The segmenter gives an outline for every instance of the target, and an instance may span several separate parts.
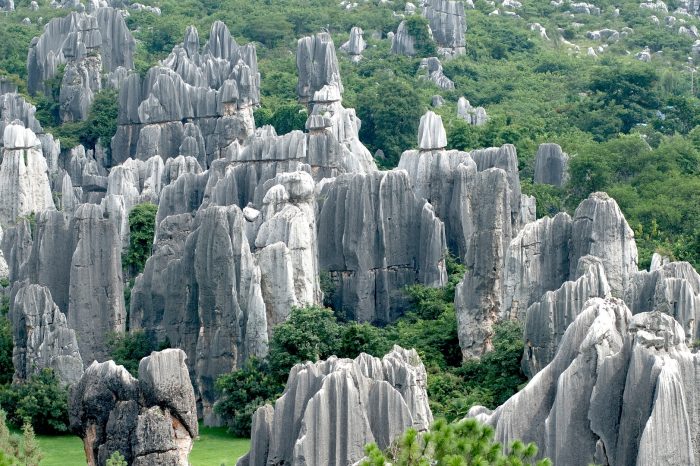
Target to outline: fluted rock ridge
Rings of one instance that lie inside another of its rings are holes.
[[[465,37],[467,26],[466,27],[465,2],[452,0],[428,0],[424,3],[423,10],[423,14],[428,20],[434,37],[440,49],[440,53],[449,57],[459,55],[463,55],[465,52],[466,41]]]
[[[318,204],[318,242],[320,269],[330,273],[335,287],[334,308],[343,310],[349,318],[363,321],[392,322],[402,313],[405,303],[399,292],[406,285],[420,283],[431,286],[440,286],[445,283],[446,275],[443,259],[446,244],[443,222],[437,218],[431,205],[416,196],[411,189],[407,173],[401,170],[364,174],[345,174],[322,186]]]
[[[83,362],[79,352],[75,333],[68,325],[66,317],[54,302],[47,287],[36,285],[19,285],[18,289],[13,290],[12,309],[11,315],[14,346],[13,352],[14,380],[18,382],[24,381],[45,368],[52,369],[60,381],[71,386],[78,381],[83,373]]]
[[[302,103],[312,102],[315,94],[325,86],[335,87],[341,95],[343,90],[338,63],[332,38],[329,33],[325,32],[303,38],[298,41],[296,58],[298,74],[297,95]]]
[[[72,431],[83,439],[88,466],[103,466],[114,452],[119,451],[129,464],[141,466],[169,465],[186,466],[193,443],[198,434],[196,399],[185,362],[186,354],[180,349],[167,349],[142,359],[139,365],[138,380],[133,378],[122,366],[117,366],[112,360],[102,363],[94,362],[88,367],[79,383],[72,389],[70,400],[70,426]]]
[[[363,37],[363,30],[358,27],[353,27],[350,32],[349,40],[341,45],[341,50],[348,54],[353,62],[361,60],[363,51],[368,47]]]
[[[271,464],[337,465],[341,466],[358,462],[364,455],[363,446],[369,442],[376,442],[380,448],[386,448],[410,426],[420,431],[426,431],[433,419],[426,394],[427,375],[425,369],[416,351],[395,346],[392,351],[381,359],[362,353],[355,360],[332,358],[314,363],[297,364],[291,371],[284,394],[273,404],[259,408],[253,418],[253,434],[250,453],[240,460],[237,465],[261,466]]]
[[[682,326],[670,316],[657,311],[642,313],[633,316],[621,300],[613,298],[605,299],[593,298],[564,334],[555,357],[525,388],[491,413],[480,408],[473,409],[472,413],[482,412],[477,417],[496,428],[496,441],[506,444],[517,438],[527,442],[534,441],[541,447],[538,455],[550,457],[555,464],[584,465],[591,463],[625,465],[670,464],[698,464],[700,453],[693,440],[698,436],[698,414],[695,408],[698,385],[696,373],[700,359],[687,348]]]
[[[443,68],[440,60],[436,57],[429,57],[421,60],[419,72],[423,73],[421,77],[432,82],[440,88],[444,90],[453,90],[455,86],[453,81],[448,78],[443,72]]]
[[[5,126],[3,134],[2,162],[0,168],[0,224],[5,225],[10,225],[15,223],[19,217],[27,216],[31,214],[55,209],[48,176],[48,166],[41,149],[41,143],[33,131],[29,128],[25,128],[20,121],[15,121],[12,124]]]
[[[195,27],[188,28],[183,43],[174,47],[172,53],[158,66],[151,68],[143,80],[137,73],[128,74],[120,91],[120,109],[117,132],[112,140],[112,159],[109,164],[117,164],[130,157],[145,160],[155,155],[161,156],[164,160],[182,155],[195,157],[202,167],[208,167],[212,160],[218,158],[222,149],[235,141],[242,141],[254,132],[253,110],[259,103],[260,77],[254,44],[238,45],[223,22],[217,21],[212,24],[209,41],[200,50],[199,37]]]

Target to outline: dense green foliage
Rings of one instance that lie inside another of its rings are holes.
[[[122,259],[122,264],[129,276],[135,276],[142,272],[148,258],[151,254],[153,242],[155,234],[155,224],[158,207],[154,204],[146,202],[136,206],[129,212],[129,246]]]
[[[68,431],[68,391],[60,382],[55,374],[51,369],[46,368],[25,381],[10,386],[0,390],[0,407],[7,412],[9,422],[16,427],[22,426],[27,421],[38,433],[60,433]]]
[[[219,377],[216,388],[221,395],[216,407],[236,435],[249,435],[251,416],[257,407],[280,396],[292,365],[302,362],[325,359],[332,355],[353,358],[363,352],[382,358],[394,344],[417,350],[428,371],[428,392],[433,413],[450,421],[464,416],[471,406],[479,404],[494,408],[512,395],[525,380],[520,369],[520,359],[522,355],[522,334],[519,325],[513,321],[497,325],[493,343],[494,351],[478,360],[463,362],[457,335],[457,324],[453,302],[455,287],[466,270],[449,254],[446,259],[449,276],[448,284],[442,288],[432,288],[418,285],[405,289],[412,304],[408,312],[395,323],[380,329],[367,323],[347,322],[337,319],[332,310],[315,307],[293,309],[287,321],[276,326],[270,342],[268,360],[250,360],[240,369]]]
[[[107,348],[109,349],[110,357],[116,364],[124,366],[134,377],[137,377],[140,359],[150,355],[154,351],[159,351],[170,347],[169,341],[158,342],[153,336],[141,330],[134,330],[126,333],[112,333],[107,336]]]
[[[538,447],[533,443],[525,445],[520,441],[514,441],[505,454],[501,445],[494,441],[494,432],[491,427],[480,425],[474,418],[453,423],[449,423],[444,420],[437,420],[427,433],[419,433],[413,428],[408,429],[400,439],[384,453],[373,443],[366,447],[367,458],[361,464],[365,466],[382,466],[389,464],[400,466],[426,466],[430,465],[447,466],[520,466],[536,464],[538,466],[551,466],[551,461],[546,459],[535,462],[533,458],[537,455]]]
[[[405,26],[407,31],[414,41],[414,46],[417,56],[422,57],[429,57],[436,56],[437,52],[437,47],[430,34],[430,28],[427,20],[421,16],[417,15],[412,15],[405,20]]]
[[[0,466],[38,466],[44,456],[40,448],[31,424],[25,422],[22,428],[22,435],[21,436],[11,434],[6,422],[7,419],[5,411],[0,409]]]
[[[14,371],[12,359],[13,349],[12,328],[9,316],[9,298],[3,296],[0,300],[0,386],[8,384],[12,381]]]
[[[114,451],[111,456],[107,459],[106,466],[128,466],[128,464],[125,459],[123,455],[118,451]]]

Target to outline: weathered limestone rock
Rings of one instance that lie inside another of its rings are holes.
[[[195,397],[185,361],[186,354],[180,349],[167,349],[142,359],[139,366],[139,380],[134,379],[122,366],[118,366],[112,361],[101,363],[93,362],[80,381],[71,391],[70,408],[71,430],[83,439],[88,465],[105,465],[112,452],[119,451],[130,465],[152,466],[164,464],[182,466],[189,465],[188,456],[198,432]]]
[[[147,261],[143,275],[137,279],[132,292],[130,328],[141,328],[153,331],[156,338],[168,338],[173,346],[183,349],[192,359],[190,363],[206,423],[216,424],[220,423],[212,408],[217,396],[214,390],[214,382],[217,376],[238,367],[250,356],[263,357],[267,351],[266,303],[262,299],[259,269],[245,233],[247,222],[238,206],[210,206],[199,211],[193,221],[190,213],[168,216],[160,222],[153,256]],[[245,325],[250,321],[258,323],[252,329]],[[257,339],[247,337],[252,331]],[[183,174],[175,184],[188,176]]]
[[[484,124],[488,121],[488,117],[486,111],[483,107],[472,107],[469,101],[465,97],[460,97],[457,106],[457,112],[458,116],[466,121],[470,124],[476,126],[480,126]]]
[[[598,256],[602,261],[613,296],[622,297],[631,277],[637,270],[637,251],[633,232],[627,223],[616,202],[606,194],[598,192],[592,194],[577,207],[573,220],[570,256],[570,277],[575,274],[579,258],[588,255]]]
[[[466,28],[465,2],[450,0],[429,0],[424,3],[423,10],[423,14],[428,20],[434,37],[439,47],[439,52],[444,55],[450,57],[458,55],[463,55],[465,52],[466,41],[465,37],[467,26]]]
[[[469,193],[474,204],[472,221],[473,231],[464,261],[467,271],[463,279],[456,288],[455,300],[460,346],[465,357],[478,356],[491,349],[492,326],[498,320],[503,297],[503,266],[508,245],[512,236],[510,194],[507,173],[500,168],[491,168],[464,178],[471,178],[472,188]]]
[[[440,116],[431,111],[429,111],[421,117],[418,134],[418,145],[420,150],[435,150],[444,149],[447,145],[446,133]]]
[[[322,187],[317,214],[320,270],[329,272],[335,284],[334,308],[343,310],[349,318],[364,321],[391,322],[403,312],[404,300],[399,292],[406,285],[420,283],[432,286],[442,286],[446,279],[443,257],[446,246],[443,223],[436,217],[431,205],[416,196],[411,190],[407,173],[400,170],[395,171],[342,175]]]
[[[325,86],[335,87],[342,95],[343,88],[334,45],[330,34],[326,32],[303,38],[298,41],[296,58],[298,74],[297,94],[302,103],[309,103],[313,98],[315,93],[319,91]]]
[[[363,30],[358,27],[353,27],[350,32],[350,37],[348,41],[341,45],[341,50],[347,53],[351,58],[354,63],[362,59],[362,52],[368,47],[363,37]]]
[[[70,327],[75,331],[83,361],[102,359],[107,353],[105,337],[108,332],[124,330],[125,316],[121,259],[121,242],[114,219],[105,218],[105,211],[99,204],[81,204],[72,216],[56,211],[41,212],[37,215],[33,246],[29,255],[14,278],[45,286],[50,290],[53,299],[66,316]]]
[[[46,161],[41,151],[41,144],[39,140],[31,129],[23,127],[21,121],[16,121],[5,127],[3,135],[2,163],[0,167],[0,221],[2,225],[10,225],[15,223],[18,217],[27,216],[33,212],[37,213],[49,210],[55,210],[48,175],[48,169]]]
[[[71,386],[78,381],[83,373],[83,363],[78,348],[75,333],[68,325],[65,316],[54,303],[48,288],[38,285],[19,285],[19,289],[13,290],[12,309],[11,313],[14,345],[13,354],[13,364],[15,369],[14,380],[19,382],[26,380],[46,367],[52,369],[60,381]]]
[[[545,292],[555,290],[570,277],[569,246],[573,221],[567,213],[559,213],[553,218],[545,217],[525,226],[511,242],[506,253],[504,273],[504,298],[502,310],[505,317],[523,319],[529,306],[540,299]]]
[[[103,67],[109,73],[122,66],[128,69],[133,68],[133,55],[135,48],[135,42],[120,12],[111,8],[100,8],[92,14],[73,12],[67,16],[51,20],[46,26],[42,35],[31,42],[27,62],[29,92],[33,94],[40,90],[46,93],[50,91],[44,87],[44,82],[56,75],[60,65],[72,62],[78,63],[89,56],[98,55]],[[91,80],[100,76],[90,76]],[[71,83],[72,79],[65,83]]]
[[[421,60],[419,71],[423,73],[422,78],[427,79],[435,84],[440,88],[444,90],[450,90],[454,89],[454,82],[444,75],[442,65],[437,57],[431,57]]]
[[[99,55],[84,57],[76,61],[71,61],[66,65],[61,85],[59,100],[60,104],[60,117],[62,122],[72,122],[86,119],[95,94],[101,89],[101,83],[102,61]]]
[[[596,297],[603,298],[610,297],[610,288],[607,282],[604,269],[599,259],[593,256],[586,256],[579,261],[579,267],[586,270],[576,281],[567,281],[558,290],[546,292],[539,301],[531,305],[521,320],[525,321],[524,332],[525,349],[522,363],[523,371],[531,378],[551,362],[555,355],[559,344],[567,328],[583,310],[589,299]]]
[[[688,350],[682,328],[672,317],[657,311],[632,315],[621,300],[593,298],[565,332],[556,355],[550,364],[537,374],[527,386],[492,413],[484,412],[482,408],[473,409],[471,413],[482,412],[478,417],[496,428],[496,441],[506,444],[517,438],[526,442],[535,441],[541,447],[538,455],[550,457],[555,464],[584,465],[591,463],[625,465],[670,464],[698,464],[700,452],[692,440],[698,437],[698,412],[694,409],[699,382],[696,375],[700,358]]]
[[[700,330],[697,325],[700,309],[700,276],[688,262],[668,262],[649,271],[641,271],[631,275],[624,298],[633,314],[655,310],[659,310],[672,316],[683,328],[689,344],[700,338]]]
[[[202,167],[206,167],[219,156],[221,150],[235,141],[241,142],[254,132],[253,110],[259,103],[260,78],[254,44],[239,46],[223,23],[219,21],[212,24],[209,41],[200,50],[198,33],[193,26],[188,29],[183,43],[174,47],[172,53],[158,66],[151,68],[143,81],[136,72],[129,74],[120,89],[120,111],[117,131],[112,140],[112,158],[107,165],[115,165],[130,157],[145,160],[155,155],[161,156],[164,160],[181,155],[196,157]]]
[[[534,182],[537,183],[549,184],[560,188],[564,186],[568,179],[568,155],[562,151],[560,145],[548,143],[540,145],[537,152],[535,161],[534,176]]]
[[[416,55],[415,44],[415,39],[410,34],[404,20],[399,25],[396,32],[391,39],[392,41],[391,52],[394,54],[401,55],[414,56]]]
[[[239,465],[263,466],[269,464],[300,464],[324,466],[352,464],[364,458],[363,446],[369,442],[376,442],[380,448],[386,448],[410,426],[420,431],[426,431],[433,419],[426,394],[427,373],[415,350],[407,350],[397,346],[381,360],[363,353],[354,360],[332,357],[325,361],[296,365],[291,371],[284,394],[275,403],[274,408],[270,405],[259,408],[253,418],[251,451],[239,461]]]

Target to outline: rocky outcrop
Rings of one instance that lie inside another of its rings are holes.
[[[621,300],[595,298],[590,301],[564,334],[555,357],[527,386],[492,413],[482,408],[472,409],[471,413],[494,427],[497,441],[506,444],[517,438],[526,442],[535,441],[540,448],[538,456],[551,458],[555,464],[586,465],[591,463],[625,465],[656,464],[697,464],[700,454],[693,440],[698,436],[698,415],[694,407],[698,384],[696,373],[700,359],[688,350],[682,328],[672,317],[657,311],[632,315]]]
[[[343,88],[334,45],[330,34],[326,32],[303,38],[298,41],[296,58],[298,75],[297,94],[301,103],[308,103],[312,101],[316,93],[326,86],[337,89],[342,94]]]
[[[17,289],[13,290],[12,309],[11,313],[14,348],[13,349],[13,364],[15,371],[13,379],[17,382],[24,381],[45,368],[51,368],[61,382],[71,385],[79,381],[83,373],[83,363],[79,351],[75,333],[68,325],[65,315],[54,302],[47,287],[36,285],[18,285]]]
[[[363,37],[363,30],[358,27],[353,27],[350,32],[350,37],[348,41],[341,45],[341,50],[348,54],[353,62],[356,62],[362,59],[362,52],[368,47]]]
[[[237,465],[263,466],[269,464],[305,464],[311,466],[342,466],[360,461],[364,457],[363,445],[375,441],[381,449],[386,448],[409,427],[422,431],[426,431],[433,419],[426,394],[427,376],[424,366],[415,350],[408,350],[395,346],[392,351],[381,359],[362,353],[355,360],[332,358],[314,363],[297,364],[291,371],[284,394],[275,402],[274,407],[267,405],[258,409],[253,418],[251,450]]]
[[[444,75],[442,65],[437,57],[431,57],[421,60],[419,71],[421,77],[432,82],[440,88],[444,90],[450,90],[454,89],[454,82]]]
[[[601,192],[592,194],[577,207],[573,220],[570,256],[570,277],[575,275],[579,258],[588,255],[599,257],[602,261],[613,296],[622,297],[631,277],[637,272],[637,250],[633,232],[626,221],[616,202],[606,194]]]
[[[552,361],[563,336],[566,330],[582,311],[590,298],[598,297],[603,298],[610,297],[610,288],[607,282],[604,269],[599,259],[593,256],[586,256],[579,261],[579,268],[584,273],[574,281],[568,281],[555,291],[547,291],[538,302],[531,305],[520,319],[524,324],[523,338],[525,342],[525,347],[522,362],[523,372],[531,378]]]
[[[555,290],[564,282],[570,279],[569,243],[571,239],[573,221],[567,213],[560,213],[552,218],[546,217],[526,225],[510,243],[505,257],[504,280],[504,297],[502,311],[505,317],[523,319],[527,308],[540,299],[545,292]]]
[[[406,304],[400,290],[409,284],[420,283],[431,286],[442,286],[446,279],[443,257],[446,246],[443,223],[437,218],[431,205],[414,195],[406,171],[397,171],[342,175],[322,187],[319,199],[318,232],[320,269],[330,273],[334,283],[334,308],[343,312],[351,319],[373,322],[391,322],[401,315]]]
[[[208,167],[214,159],[219,158],[221,150],[235,141],[242,141],[254,132],[253,110],[259,103],[260,77],[258,71],[255,47],[251,44],[239,46],[223,23],[218,21],[212,24],[209,40],[200,50],[198,31],[193,27],[188,28],[184,42],[174,48],[171,54],[158,66],[151,68],[143,79],[136,73],[129,74],[120,89],[120,108],[117,131],[112,140],[112,158],[106,165],[116,165],[130,157],[144,161],[157,154],[165,160],[179,155],[194,156],[202,167]]]
[[[79,383],[72,389],[70,399],[70,426],[72,431],[83,439],[88,465],[105,465],[109,457],[118,450],[129,464],[147,466],[163,464],[185,466],[189,464],[188,459],[194,440],[198,436],[197,413],[194,393],[185,362],[186,356],[182,350],[168,349],[142,359],[139,365],[138,380],[133,378],[122,366],[118,366],[112,361],[100,363],[94,362],[88,367]]]
[[[626,289],[624,299],[633,314],[655,310],[659,310],[672,316],[681,324],[689,345],[700,338],[700,330],[697,325],[700,315],[700,276],[688,262],[667,262],[648,271],[641,271],[631,276]]]
[[[460,346],[465,357],[479,356],[491,348],[492,327],[499,319],[501,305],[503,297],[503,266],[508,245],[512,236],[511,213],[511,193],[506,172],[498,168],[491,168],[474,174],[463,168],[465,185],[469,182],[471,189],[460,188],[457,193],[467,195],[472,208],[472,231],[464,260],[467,271],[463,279],[456,288],[455,299]]]
[[[431,111],[429,111],[421,117],[418,133],[418,145],[420,150],[437,150],[444,149],[447,145],[446,133],[440,116]]]
[[[405,21],[402,21],[399,25],[397,30],[392,39],[391,52],[394,54],[401,55],[414,56],[416,55],[415,44],[415,39],[411,36]]]
[[[539,146],[535,159],[534,178],[535,183],[549,184],[560,188],[564,186],[568,179],[568,155],[564,153],[559,145],[550,143],[546,143]]]
[[[48,177],[48,166],[41,150],[41,144],[39,140],[31,129],[23,127],[21,121],[16,121],[5,127],[3,135],[2,162],[0,166],[0,222],[4,226],[14,224],[19,217],[24,217],[31,214],[55,209]]]
[[[62,123],[86,119],[95,93],[101,90],[103,66],[107,74],[133,67],[133,54],[135,50],[135,42],[120,12],[107,6],[103,7],[90,8],[88,13],[72,13],[64,18],[57,18],[49,22],[42,36],[34,40],[29,52],[28,63],[28,83],[30,92],[34,93],[40,90],[46,94],[52,90],[45,87],[44,82],[55,76],[60,65],[65,64],[59,95],[59,112]]]
[[[463,55],[465,52],[466,41],[465,37],[467,26],[466,27],[465,2],[450,0],[429,0],[424,3],[422,14],[428,19],[433,36],[439,47],[439,52],[443,55],[450,57],[458,55]]]
[[[482,107],[472,107],[469,101],[465,97],[460,97],[457,106],[457,115],[471,125],[480,126],[484,124],[488,121],[488,116],[485,109]]]
[[[109,332],[124,331],[126,314],[124,304],[121,258],[121,243],[114,220],[105,217],[106,212],[100,205],[82,204],[76,210],[73,216],[58,211],[48,211],[37,214],[34,238],[30,254],[22,264],[16,279],[47,287],[56,303],[66,316],[70,327],[75,331],[83,361],[102,360],[107,353],[105,337]]]

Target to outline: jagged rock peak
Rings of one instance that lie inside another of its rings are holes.
[[[602,260],[613,295],[618,297],[622,297],[630,278],[637,270],[637,250],[633,232],[628,224],[614,199],[602,192],[597,192],[592,194],[577,207],[573,221],[570,255],[570,276],[575,276],[578,258],[591,254],[598,257]]]
[[[19,217],[48,210],[55,210],[48,174],[48,164],[42,153],[40,140],[30,128],[26,128],[17,120],[4,127],[3,137],[2,160],[0,167],[0,197],[3,201],[0,205],[0,224],[7,226],[15,223]]]
[[[358,27],[353,27],[350,32],[350,37],[348,41],[341,45],[341,50],[349,54],[354,62],[361,59],[362,52],[367,48],[367,44],[363,37],[363,30]]]
[[[360,461],[364,455],[363,446],[369,442],[376,442],[380,448],[386,448],[410,426],[420,431],[426,431],[433,419],[426,394],[427,375],[425,369],[416,351],[394,346],[393,350],[381,359],[362,353],[355,360],[332,358],[314,363],[298,364],[292,368],[284,394],[273,404],[259,408],[253,418],[251,451],[236,464],[240,466],[263,466],[269,464],[305,464],[309,466],[343,466]]]
[[[185,361],[187,356],[180,349],[167,349],[142,359],[139,366],[139,380],[134,379],[122,366],[118,366],[111,360],[103,363],[93,362],[88,368],[78,384],[71,391],[69,409],[71,430],[83,439],[88,465],[93,466],[104,466],[113,452],[119,451],[129,464],[144,466],[165,464],[180,466],[189,465],[188,456],[198,432],[196,417],[196,400]]]
[[[429,150],[444,149],[447,145],[447,139],[445,130],[440,116],[431,111],[427,111],[421,118],[418,133],[418,144],[420,150]]]
[[[68,16],[53,19],[46,25],[42,35],[32,40],[27,60],[28,80],[28,88],[31,93],[48,90],[43,88],[43,83],[56,74],[60,65],[73,61],[78,61],[95,52],[99,53],[104,69],[110,73],[120,66],[129,69],[133,68],[133,56],[135,48],[135,42],[120,12],[111,8],[99,8],[93,14],[72,12]]]
[[[399,25],[396,32],[391,39],[392,40],[391,51],[394,54],[412,56],[416,56],[415,41],[409,32],[405,21],[402,21]]]
[[[302,38],[298,40],[296,60],[298,75],[297,93],[300,101],[304,103],[308,103],[313,101],[314,94],[325,86],[336,87],[341,95],[343,91],[339,67],[332,38],[329,33],[323,32],[315,35]]]
[[[66,318],[52,299],[49,289],[40,285],[18,285],[18,289],[12,291],[12,330],[14,343],[13,356],[13,364],[15,368],[14,380],[18,382],[26,381],[30,377],[45,368],[52,369],[60,381],[71,386],[78,381],[83,373],[83,362],[80,355],[74,330],[68,327]]]
[[[568,155],[562,151],[561,147],[557,144],[550,143],[540,144],[535,158],[534,179],[535,183],[549,184],[561,188],[566,184],[568,177]]]
[[[699,383],[696,374],[700,356],[689,351],[682,328],[672,317],[657,311],[632,315],[622,301],[613,298],[607,299],[594,298],[587,303],[585,308],[565,332],[555,357],[527,386],[492,413],[480,407],[469,412],[495,428],[497,441],[507,444],[517,438],[526,442],[535,441],[540,448],[538,456],[551,458],[554,464],[582,466],[592,463],[624,465],[661,464],[696,464],[700,458],[700,450],[693,441],[699,434],[698,414],[694,408]]]

